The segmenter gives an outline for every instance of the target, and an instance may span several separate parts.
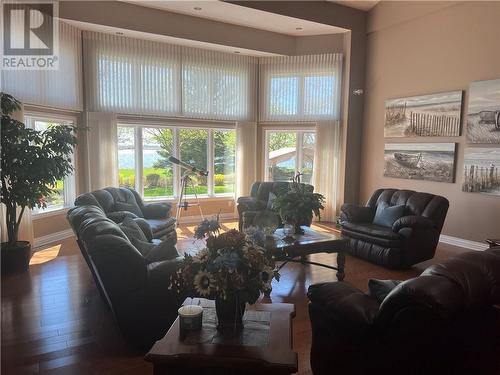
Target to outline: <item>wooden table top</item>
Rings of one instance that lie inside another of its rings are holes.
[[[252,367],[257,369],[261,368],[266,373],[292,373],[298,370],[298,363],[297,354],[292,349],[292,325],[291,320],[295,315],[295,308],[293,304],[276,303],[272,304],[259,304],[247,306],[245,310],[253,310],[261,312],[269,312],[269,331],[266,345],[259,346],[235,344],[235,340],[227,339],[210,340],[202,343],[195,343],[191,340],[186,340],[186,333],[180,330],[179,317],[175,320],[165,337],[155,343],[145,358],[156,366],[174,366],[178,368],[184,367],[192,369],[209,367],[233,369]],[[199,299],[200,305],[206,308],[215,308],[214,301]],[[184,304],[198,303],[198,299],[192,301],[189,297]]]

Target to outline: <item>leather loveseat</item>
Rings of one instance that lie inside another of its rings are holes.
[[[77,197],[75,201],[75,206],[80,206],[91,205],[99,207],[105,213],[107,217],[117,223],[121,222],[127,217],[138,218],[143,218],[149,224],[150,230],[143,227],[149,240],[153,238],[160,239],[171,238],[176,240],[177,238],[175,227],[175,218],[170,216],[171,210],[171,204],[167,203],[152,203],[146,204],[135,190],[128,188],[119,188],[109,187],[104,189],[83,194]]]
[[[311,367],[315,375],[332,374],[441,374],[493,374],[500,373],[500,265],[500,246],[489,250],[468,252],[450,258],[444,262],[427,268],[420,276],[406,281],[396,286],[382,301],[343,282],[334,282],[311,285],[308,294],[310,300],[309,311],[312,327]]]
[[[260,213],[267,211],[271,211],[269,203],[269,196],[271,192],[277,195],[287,192],[291,183],[282,181],[280,182],[254,182],[251,188],[250,196],[239,197],[237,201],[237,207],[239,218],[239,230],[241,231],[247,225],[253,225],[253,219]],[[306,188],[312,192],[314,189],[313,185],[304,184]],[[311,222],[300,223],[303,225],[310,226]],[[280,227],[282,224],[280,219],[280,221]]]
[[[177,315],[177,311],[183,300],[183,296],[169,289],[170,276],[176,272],[182,260],[182,256],[157,262],[149,263],[129,240],[118,224],[108,218],[101,208],[94,205],[74,207],[69,211],[67,217],[76,235],[81,252],[89,267],[101,295],[111,310],[125,339],[134,346],[146,348],[159,339],[164,336]],[[138,225],[144,218],[134,218]]]
[[[342,227],[342,234],[350,240],[348,250],[350,254],[380,265],[395,269],[407,268],[417,263],[433,258],[448,209],[449,203],[447,199],[436,195],[408,190],[384,189],[377,189],[364,207],[357,206],[350,204],[344,204],[341,208],[340,222]],[[393,223],[390,227],[379,225],[373,223],[377,208],[381,205],[391,207],[404,204],[403,215]]]

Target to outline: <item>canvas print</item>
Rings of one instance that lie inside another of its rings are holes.
[[[411,179],[434,181],[453,183],[455,178],[455,157],[456,143],[387,143],[385,146],[385,159],[384,176],[389,177]]]
[[[467,119],[467,137],[469,143],[500,144],[500,79],[494,80],[471,82],[469,93],[469,99]]]
[[[385,137],[409,137],[444,136],[449,137],[456,136],[460,136],[462,100],[462,91],[449,92],[387,100],[385,103],[385,120],[384,133]]]
[[[473,147],[465,149],[464,164],[464,174],[462,184],[462,190],[468,192],[477,192],[496,195],[500,196],[500,148],[471,148]]]

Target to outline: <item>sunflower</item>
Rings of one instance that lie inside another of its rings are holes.
[[[194,286],[196,291],[202,296],[209,296],[215,288],[215,280],[212,274],[208,272],[204,271],[199,271],[194,278]]]
[[[271,288],[272,280],[274,275],[274,271],[271,267],[266,267],[260,272],[259,276],[262,286],[263,290],[268,290]]]

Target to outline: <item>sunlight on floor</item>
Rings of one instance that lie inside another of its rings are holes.
[[[48,248],[44,250],[35,252],[32,257],[30,261],[30,265],[34,265],[41,264],[48,262],[56,258],[59,254],[61,247],[61,243],[56,245]]]

